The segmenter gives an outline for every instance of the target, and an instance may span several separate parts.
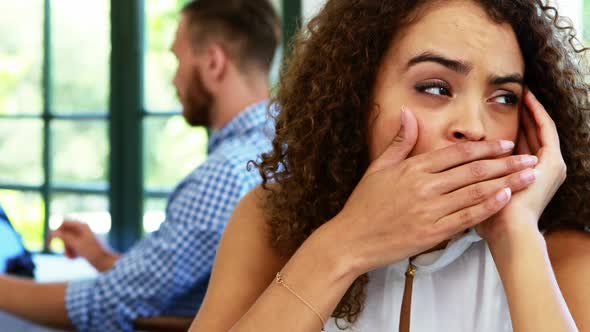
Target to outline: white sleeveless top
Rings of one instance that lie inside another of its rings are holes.
[[[511,319],[504,289],[488,246],[475,231],[471,230],[467,233],[451,240],[445,249],[418,256],[412,262],[418,268],[414,277],[411,307],[410,332],[416,332],[474,332],[499,332],[512,331]],[[365,308],[357,322],[345,331],[366,332],[396,332],[399,328],[400,314],[405,282],[405,273],[409,263],[408,259],[370,273]],[[326,332],[341,332],[335,324],[334,319],[330,319],[325,328]],[[341,321],[340,326],[346,326],[346,321]]]

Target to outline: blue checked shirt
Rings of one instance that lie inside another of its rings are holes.
[[[213,134],[209,142],[207,160],[186,177],[175,189],[169,199],[166,211],[166,219],[159,230],[147,236],[122,256],[112,269],[99,275],[95,280],[69,283],[66,295],[66,306],[70,319],[79,331],[133,331],[133,321],[139,317],[146,317],[166,315],[189,316],[195,315],[204,297],[218,243],[235,206],[243,196],[260,182],[260,177],[256,169],[247,171],[247,161],[255,159],[262,153],[270,150],[270,134],[272,127],[266,116],[267,105],[266,101],[246,109],[219,131]]]

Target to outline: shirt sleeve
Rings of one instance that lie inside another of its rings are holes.
[[[227,221],[242,195],[240,172],[235,172],[227,165],[214,165],[208,172],[207,166],[197,177],[191,176],[177,188],[171,197],[166,212],[166,220],[157,231],[149,235],[141,241],[119,260],[111,270],[98,276],[94,281],[74,282],[69,285],[66,295],[66,304],[70,319],[79,331],[133,331],[133,321],[139,317],[147,317],[159,315],[170,306],[173,299],[192,289],[198,281],[209,276],[218,244]]]

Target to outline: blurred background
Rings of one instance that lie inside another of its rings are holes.
[[[174,37],[179,11],[187,0],[0,0],[0,201],[30,250],[36,252],[62,251],[60,244],[54,243],[50,249],[45,244],[46,233],[60,225],[64,216],[77,217],[89,223],[92,229],[117,249],[125,250],[140,237],[157,229],[163,220],[166,198],[176,183],[206,158],[207,132],[204,128],[189,128],[184,122],[171,80],[176,66],[176,60],[169,50]],[[284,33],[289,39],[298,23],[304,22],[321,7],[323,0],[273,0],[284,21]],[[590,45],[590,0],[556,0],[584,35],[585,45]],[[279,51],[271,79],[276,82],[283,52]]]

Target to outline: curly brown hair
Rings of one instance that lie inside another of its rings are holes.
[[[380,65],[394,38],[406,27],[420,18],[420,9],[436,0],[329,0],[323,9],[297,37],[291,57],[283,71],[276,98],[281,110],[276,117],[276,136],[273,141],[273,151],[262,156],[262,160],[256,164],[263,178],[263,186],[268,192],[264,207],[268,217],[273,248],[283,255],[290,256],[312,232],[338,214],[368,167],[367,120],[372,107],[372,93]],[[586,50],[578,42],[570,21],[559,16],[556,8],[549,6],[543,0],[474,0],[496,22],[510,24],[518,39],[525,61],[525,83],[543,104],[557,125],[563,157],[568,169],[567,179],[545,210],[540,221],[540,228],[547,230],[563,227],[587,228],[590,223],[590,206],[586,203],[590,195],[590,126],[589,85],[584,79],[589,70],[583,56]],[[337,322],[343,319],[350,324],[354,323],[363,309],[368,275],[363,275],[355,281],[340,302],[333,314]],[[276,182],[276,186],[268,186],[268,182]]]

